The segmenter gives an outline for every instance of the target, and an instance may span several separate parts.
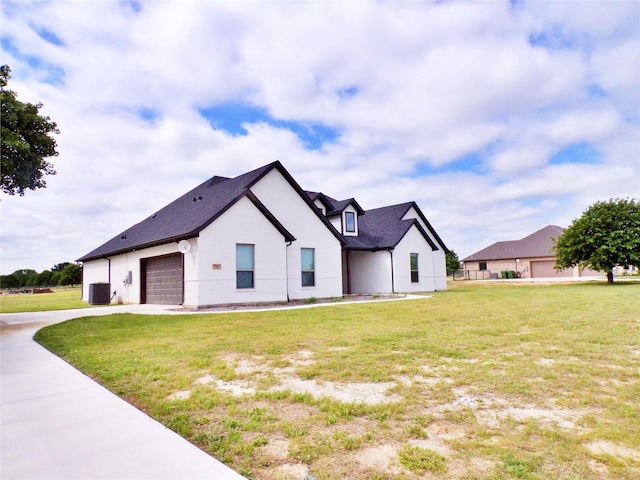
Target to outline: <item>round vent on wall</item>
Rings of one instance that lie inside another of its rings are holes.
[[[190,242],[187,240],[181,240],[178,244],[178,249],[180,253],[185,254],[190,251]]]

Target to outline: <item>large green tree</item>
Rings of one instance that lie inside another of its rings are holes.
[[[13,275],[1,275],[0,278],[0,288],[4,289],[13,288],[17,288],[21,286],[19,280]]]
[[[609,199],[611,200],[597,202],[591,206],[562,233],[555,243],[556,262],[555,267],[559,269],[573,267],[579,265],[600,271],[607,272],[608,283],[613,283],[613,268],[617,266],[632,266],[640,267],[640,202],[635,199]]]
[[[76,264],[70,263],[64,267],[61,273],[60,283],[58,284],[65,286],[72,285],[76,285],[82,283],[82,266]]]
[[[52,285],[51,281],[52,273],[50,270],[44,270],[43,272],[39,273],[36,279],[35,286],[50,286]]]
[[[31,269],[22,269],[14,271],[12,275],[18,280],[19,286],[27,286],[32,278],[34,282],[38,274],[35,270]]]
[[[1,135],[1,170],[2,182],[0,189],[10,195],[18,194],[22,197],[27,189],[33,190],[46,187],[45,175],[52,175],[56,174],[53,165],[45,159],[58,155],[56,142],[52,135],[59,132],[56,123],[51,121],[50,117],[40,115],[39,110],[43,104],[24,103],[17,100],[16,92],[6,89],[10,76],[11,69],[6,65],[0,67]]]

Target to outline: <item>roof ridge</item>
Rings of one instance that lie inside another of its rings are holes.
[[[379,210],[395,208],[407,205],[406,206],[410,207],[416,203],[413,201],[409,201],[407,202],[403,202],[396,204],[379,207],[374,208],[366,210],[365,211],[367,212]]]

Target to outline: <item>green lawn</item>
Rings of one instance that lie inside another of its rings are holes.
[[[89,306],[86,301],[81,300],[82,291],[80,287],[57,287],[53,289],[53,293],[31,294],[11,294],[3,293],[0,297],[0,313],[14,313],[44,311],[85,308]]]
[[[640,283],[601,284],[509,285],[455,282],[449,290],[421,300],[322,307],[271,312],[166,316],[118,315],[80,319],[44,328],[35,339],[126,399],[250,479],[303,479],[307,472],[317,479],[591,479],[640,479]]]

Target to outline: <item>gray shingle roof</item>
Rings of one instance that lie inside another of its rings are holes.
[[[553,251],[554,239],[558,237],[563,232],[564,228],[554,225],[549,225],[519,240],[497,242],[463,259],[463,261],[479,261],[520,258],[549,257],[555,256]]]
[[[247,196],[289,241],[295,238],[278,222],[249,190],[253,185],[274,168],[279,170],[311,207],[315,211],[315,207],[294,180],[279,162],[275,162],[234,178],[228,178],[215,176],[180,197],[149,217],[119,234],[104,244],[77,260],[86,261],[126,252],[136,249],[146,248],[168,242],[194,237],[240,199]],[[322,215],[317,214],[340,240],[340,236],[326,219]]]
[[[306,193],[312,201],[320,200],[327,208],[327,216],[337,215],[343,212],[349,205],[353,205],[358,215],[363,215],[365,211],[361,207],[354,198],[351,198],[343,200],[337,200],[320,192],[316,192],[306,191]]]
[[[345,236],[346,249],[361,250],[378,250],[395,248],[412,226],[416,226],[433,250],[443,249],[447,252],[447,248],[437,235],[414,202],[400,204],[368,210],[358,220],[358,236]],[[419,222],[415,219],[401,220],[413,206],[439,244],[432,241]]]
[[[337,200],[323,193],[307,191],[307,194],[312,201],[320,200],[327,208],[327,216],[335,215],[342,212],[349,204],[353,204],[358,212],[358,236],[344,236],[345,249],[374,251],[395,248],[411,227],[415,225],[433,250],[443,249],[445,253],[449,251],[414,201],[365,211],[359,205],[353,198],[342,200]],[[437,242],[432,241],[419,222],[414,219],[401,220],[404,216],[412,206]]]
[[[416,226],[433,250],[448,250],[414,202],[407,203],[365,211],[353,199],[337,200],[318,192],[304,192],[279,161],[275,162],[234,178],[215,176],[180,197],[144,220],[134,225],[79,259],[83,262],[171,242],[194,237],[243,197],[248,198],[283,235],[285,239],[291,241],[295,239],[249,189],[273,169],[277,169],[346,248],[356,250],[376,250],[394,248],[406,234],[412,226]],[[351,204],[359,214],[359,235],[343,237],[320,212],[312,202],[319,198],[327,207],[327,215],[338,214]],[[413,206],[436,242],[433,241],[416,219],[401,220]]]

